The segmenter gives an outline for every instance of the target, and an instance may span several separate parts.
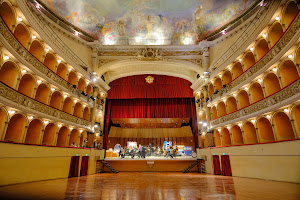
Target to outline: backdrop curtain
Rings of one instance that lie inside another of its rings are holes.
[[[118,79],[110,83],[111,88],[108,92],[108,97],[106,102],[104,132],[104,148],[107,148],[108,135],[111,124],[110,122],[112,118],[191,118],[190,124],[192,129],[194,142],[196,149],[198,141],[197,138],[197,124],[195,100],[193,96],[193,91],[190,87],[191,83],[188,81],[180,78],[161,75],[151,75],[154,79],[153,83],[150,84],[144,79],[150,75],[138,75],[136,76],[131,76]]]
[[[225,176],[232,176],[231,166],[230,161],[229,155],[222,155],[221,157],[222,171],[222,175]]]
[[[220,155],[213,155],[213,161],[214,171],[214,175],[221,175],[220,163],[219,156]]]
[[[86,176],[88,173],[88,168],[89,156],[83,156],[82,158],[81,165],[80,176]]]
[[[72,156],[71,159],[69,173],[69,178],[74,177],[78,177],[79,165],[79,161],[80,157],[78,156]]]

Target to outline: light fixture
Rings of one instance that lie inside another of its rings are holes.
[[[42,81],[41,80],[37,80],[37,82],[39,85]]]
[[[50,122],[46,120],[46,121],[43,122],[46,124],[48,124]]]
[[[9,58],[9,56],[4,56],[4,59],[8,60]]]
[[[222,76],[220,73],[219,75],[218,75],[220,79]]]
[[[139,43],[142,41],[142,38],[139,36],[135,38],[135,41]]]
[[[18,21],[22,22],[24,20],[20,17],[19,16]]]
[[[84,132],[82,131],[84,130],[79,130],[80,133]]]
[[[241,60],[243,59],[239,58],[239,62],[243,61]]]
[[[203,121],[198,122],[201,124],[203,124]]]
[[[71,132],[73,129],[73,127],[70,127]]]
[[[33,38],[36,39],[36,35],[33,35]]]
[[[279,21],[278,20],[280,19],[278,15],[276,18],[275,16],[275,20]]]
[[[232,95],[235,97],[238,95],[235,93]]]
[[[207,123],[203,123],[203,126],[206,127],[207,125]]]
[[[58,127],[61,128],[62,126],[62,124],[58,124]]]
[[[78,34],[78,31],[75,31],[74,35],[77,36],[78,36],[79,32]]]
[[[269,115],[265,116],[269,119],[272,117]]]
[[[242,124],[243,123],[238,123],[238,127],[239,125],[241,128]]]
[[[30,116],[29,119],[32,120],[33,118],[33,116]]]
[[[95,126],[94,124],[94,128],[97,128],[98,127],[97,123]]]
[[[254,118],[253,120],[250,121],[254,124],[255,122]]]
[[[249,49],[252,51],[255,49],[252,47]]]
[[[51,91],[55,91],[55,88],[51,88]]]
[[[75,103],[77,103],[77,100],[74,100]]]
[[[203,80],[204,76],[203,75],[200,76]]]
[[[293,58],[293,56],[291,53],[289,56],[288,54],[288,58],[291,58],[289,59]]]
[[[265,34],[262,35],[264,39],[265,38],[268,36]]]
[[[229,70],[231,70],[231,67],[228,67]]]
[[[290,111],[287,109],[288,108],[284,109],[284,112],[288,113]]]
[[[62,62],[61,61],[61,59],[58,59],[58,63]]]
[[[24,69],[21,71],[24,73],[28,72]]]
[[[9,114],[15,114],[15,110],[11,110],[7,112],[11,113]]]
[[[68,97],[66,96],[68,95],[64,95],[64,98]]]
[[[250,88],[246,87],[245,86],[245,90],[248,90]]]
[[[273,68],[272,71],[275,72],[278,70],[275,68]]]
[[[226,30],[222,30],[222,35],[225,35],[226,34]]]
[[[49,52],[49,49],[47,48],[44,50],[47,52]]]
[[[261,82],[262,82],[262,79],[259,79],[256,81]]]
[[[78,77],[80,80],[81,76],[81,75],[79,75]]]

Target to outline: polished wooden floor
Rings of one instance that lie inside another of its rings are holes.
[[[0,199],[81,199],[85,200],[100,199],[115,199],[119,200],[124,199],[150,200],[163,199],[188,200],[193,199],[206,200],[204,199],[220,200],[300,200],[300,184],[289,183],[263,180],[233,177],[228,177],[209,175],[194,173],[185,174],[181,173],[152,173],[124,172],[117,174],[107,173],[87,176],[79,178],[61,179],[20,184],[0,187]]]

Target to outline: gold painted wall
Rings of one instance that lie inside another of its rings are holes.
[[[276,143],[262,144],[242,146],[238,146],[215,148],[197,149],[197,153],[198,157],[205,156],[207,157],[206,166],[206,172],[212,174],[213,172],[212,155],[215,153],[220,156],[224,153],[230,156],[231,167],[233,176],[242,177],[255,178],[280,181],[293,182],[300,183],[300,140],[294,140],[292,141],[280,142]]]
[[[0,185],[6,185],[13,184],[43,180],[63,178],[67,178],[68,176],[71,158],[71,156],[75,156],[77,154],[81,157],[88,153],[89,157],[89,163],[88,174],[94,174],[96,171],[96,159],[104,159],[104,150],[86,149],[68,148],[50,147],[27,145],[16,144],[0,143]],[[80,166],[81,164],[81,158],[80,160]]]

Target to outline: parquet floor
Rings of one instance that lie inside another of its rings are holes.
[[[84,200],[101,199],[115,199],[119,200],[126,199],[150,200],[163,199],[187,200],[191,199],[207,200],[236,200],[300,200],[300,184],[289,183],[246,178],[217,176],[194,173],[182,174],[184,173],[142,173],[134,172],[132,173],[123,173],[115,174],[109,173],[92,175],[80,178],[60,179],[27,183],[0,187],[0,199],[80,199]]]

